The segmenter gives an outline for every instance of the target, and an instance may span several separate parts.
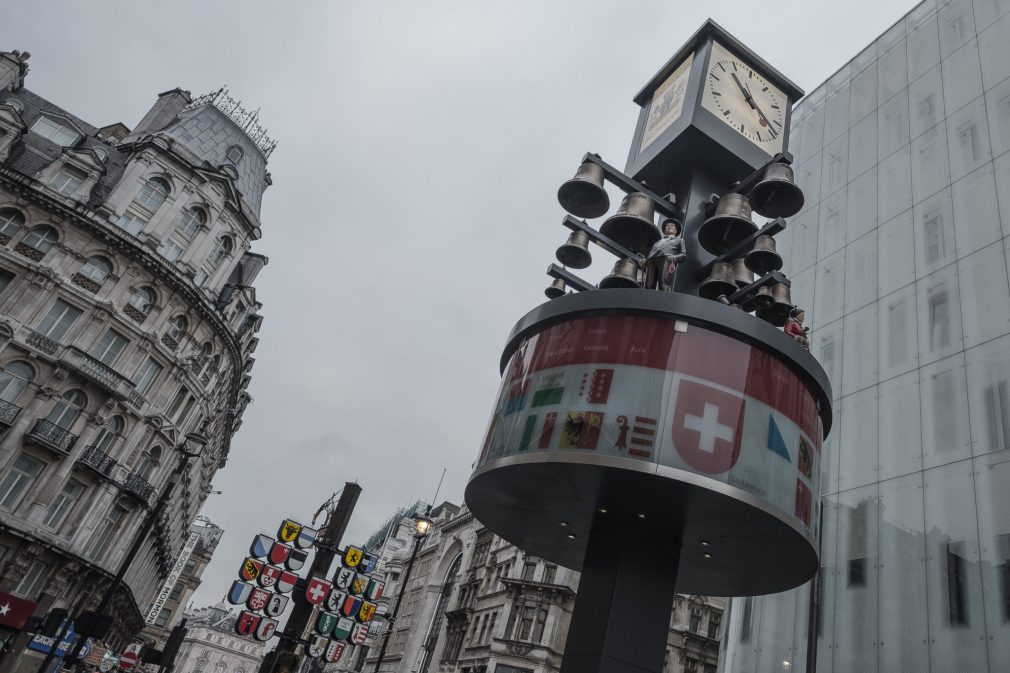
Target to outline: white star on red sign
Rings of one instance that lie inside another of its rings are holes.
[[[7,615],[11,608],[9,603],[5,603],[4,605],[0,606],[0,616],[5,616]]]

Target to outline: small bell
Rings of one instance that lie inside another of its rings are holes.
[[[556,257],[561,264],[567,267],[577,269],[583,269],[589,267],[592,260],[591,255],[588,249],[589,235],[582,231],[576,231],[568,236],[568,240],[556,250]]]
[[[748,269],[743,258],[738,258],[733,260],[734,280],[738,288],[742,288],[754,282],[754,275],[752,271]]]
[[[724,295],[728,297],[735,293],[738,288],[735,280],[735,276],[732,264],[725,262],[719,262],[714,264],[711,272],[708,278],[700,284],[698,292],[701,297],[712,300],[717,300],[720,296]]]
[[[654,243],[662,237],[654,222],[655,204],[645,193],[633,192],[625,196],[617,212],[602,223],[600,233],[636,253],[647,254]]]
[[[590,161],[581,164],[574,177],[566,182],[559,188],[558,195],[559,202],[566,211],[578,217],[591,218],[599,217],[606,213],[609,208],[609,197],[604,188],[605,173],[602,167]]]
[[[560,278],[556,278],[545,290],[545,294],[548,299],[554,299],[566,295],[566,285],[564,280]]]
[[[716,206],[715,213],[699,227],[698,236],[699,243],[707,251],[715,255],[720,254],[741,241],[758,229],[751,219],[752,212],[748,199],[743,195],[731,192],[721,197]]]
[[[770,288],[766,285],[760,287],[744,304],[743,308],[748,312],[761,311],[766,311],[771,308],[774,303]]]
[[[775,283],[771,288],[771,294],[773,301],[772,305],[768,308],[757,312],[757,317],[762,319],[777,327],[784,326],[789,316],[789,312],[793,307],[791,300],[790,287],[782,283]]]
[[[619,259],[615,264],[611,273],[600,281],[599,286],[602,289],[625,288],[637,288],[641,287],[638,279],[639,273],[639,269],[638,264],[634,259]]]
[[[757,274],[763,276],[769,272],[781,269],[783,265],[782,257],[777,253],[775,241],[773,237],[766,235],[759,235],[756,240],[754,247],[745,257],[747,267]]]
[[[785,163],[777,162],[767,166],[760,180],[751,190],[748,195],[753,208],[759,214],[769,218],[790,217],[801,211],[804,201],[804,195],[795,182],[792,167]]]

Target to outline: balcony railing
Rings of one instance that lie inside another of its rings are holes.
[[[50,355],[55,354],[59,347],[59,343],[37,332],[30,331],[26,339],[27,344]]]
[[[5,427],[10,427],[14,422],[21,409],[22,408],[10,402],[4,400],[0,400],[0,426]]]
[[[61,359],[72,369],[95,382],[110,392],[129,402],[136,407],[142,406],[144,402],[143,396],[137,393],[133,383],[110,367],[75,346],[69,346]]]
[[[136,473],[131,473],[125,479],[123,485],[124,489],[139,499],[145,504],[149,504],[155,488],[145,479]]]
[[[62,454],[67,455],[78,437],[67,430],[45,419],[39,419],[28,433],[27,438],[42,446],[52,449]]]
[[[104,478],[111,478],[113,471],[118,462],[112,458],[95,446],[87,446],[78,461],[78,463],[91,469]]]

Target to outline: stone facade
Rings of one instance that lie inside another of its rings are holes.
[[[225,602],[212,606],[185,613],[187,633],[176,656],[173,673],[253,673],[257,671],[265,651],[264,644],[249,638],[244,638],[235,634],[234,625],[236,614]]]
[[[59,606],[72,612],[96,607],[132,541],[181,458],[178,449],[187,434],[198,430],[210,439],[199,458],[190,461],[166,508],[132,565],[112,604],[114,623],[106,644],[118,650],[142,629],[145,613],[173,564],[210,489],[212,475],[225,464],[249,396],[247,391],[261,317],[252,283],[267,260],[249,249],[260,236],[259,203],[271,179],[265,165],[273,144],[224,91],[194,100],[182,90],[165,91],[133,131],[119,123],[97,128],[25,88],[28,54],[0,51],[0,589],[37,603],[37,615]],[[7,671],[28,638],[4,633],[10,640],[0,671]]]

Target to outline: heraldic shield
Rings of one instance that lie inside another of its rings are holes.
[[[378,558],[376,555],[368,553],[364,553],[358,569],[362,573],[367,575],[371,573],[376,569],[378,562]]]
[[[369,579],[365,592],[365,597],[370,600],[377,601],[381,598],[384,592],[385,582],[374,579]]]
[[[245,604],[255,587],[254,586],[238,580],[234,580],[228,595],[228,601],[235,605],[240,605]]]
[[[376,612],[377,604],[365,601],[362,605],[358,612],[357,618],[359,622],[366,623],[371,622]]]
[[[336,588],[332,588],[326,599],[325,609],[334,613],[339,612],[343,603],[347,596],[345,592],[340,591]]]
[[[306,526],[302,526],[294,541],[295,545],[301,549],[307,549],[316,541],[318,534],[317,530]]]
[[[352,583],[357,575],[353,570],[346,568],[339,568],[334,583],[338,588],[344,591],[349,591]]]
[[[283,542],[289,544],[293,542],[297,539],[298,535],[302,528],[302,525],[290,519],[285,519],[282,523],[278,531],[278,539]]]
[[[272,545],[269,549],[268,559],[269,563],[279,566],[286,563],[287,559],[291,552],[292,548],[286,545],[274,541]]]
[[[338,616],[324,611],[319,613],[316,624],[316,631],[321,635],[328,635],[333,632],[339,618]]]
[[[282,571],[275,586],[275,591],[284,594],[291,592],[297,582],[298,578],[295,574],[287,571]]]
[[[342,561],[344,566],[348,568],[357,568],[361,562],[364,551],[358,547],[348,546],[344,553]]]
[[[287,569],[291,571],[297,571],[301,569],[307,559],[308,553],[306,550],[295,549],[291,548],[289,553],[285,562]]]
[[[239,635],[248,636],[253,635],[260,623],[261,617],[249,611],[243,610],[239,615],[235,623],[235,630]]]
[[[263,562],[247,557],[240,568],[239,575],[242,580],[253,581],[259,577],[263,567]]]
[[[248,608],[253,611],[262,611],[266,606],[272,593],[264,589],[254,588],[247,602]]]
[[[254,632],[254,638],[257,640],[262,642],[267,640],[273,636],[278,623],[275,619],[262,618],[259,625]]]
[[[351,638],[351,642],[356,645],[360,645],[364,643],[368,635],[369,628],[368,624],[357,624],[352,628]]]
[[[344,601],[340,611],[345,617],[356,617],[361,607],[363,602],[361,598],[356,596],[348,595]]]
[[[313,605],[317,605],[323,602],[333,586],[327,581],[317,577],[310,577],[306,589],[306,599],[309,604]]]
[[[355,623],[353,620],[342,616],[334,629],[333,634],[336,639],[343,640],[347,640],[350,636]]]
[[[353,580],[348,590],[351,593],[355,595],[361,595],[365,590],[367,586],[368,578],[358,573]]]
[[[270,617],[279,617],[287,606],[290,597],[272,593],[264,610],[265,614]]]
[[[323,655],[327,646],[329,643],[329,639],[320,635],[313,635],[306,649],[306,655],[310,658],[318,658]]]
[[[257,534],[250,546],[250,556],[257,558],[261,558],[266,557],[273,544],[275,544],[275,540],[267,535]]]
[[[268,588],[274,586],[277,582],[281,574],[282,570],[278,567],[267,564],[264,564],[258,579],[260,586]]]
[[[330,663],[337,663],[341,658],[346,646],[344,642],[331,641],[326,649],[325,660]]]

